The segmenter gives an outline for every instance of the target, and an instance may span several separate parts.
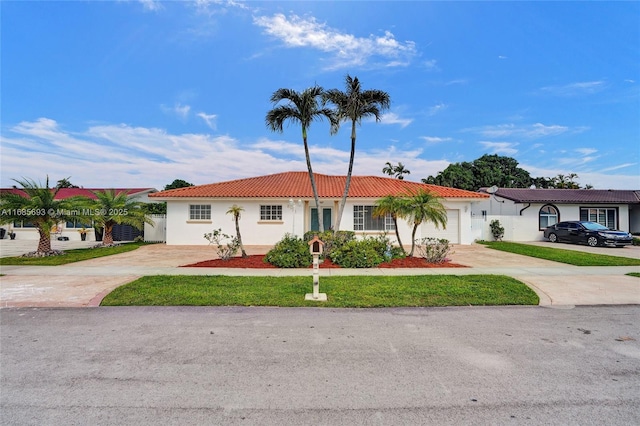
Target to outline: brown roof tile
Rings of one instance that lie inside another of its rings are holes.
[[[606,190],[584,189],[527,189],[505,188],[499,188],[495,195],[517,202],[539,202],[572,203],[618,203],[631,204],[640,203],[639,192],[631,190]]]
[[[235,180],[217,183],[181,188],[150,194],[150,198],[312,198],[313,194],[307,172],[285,172],[269,175]],[[370,176],[352,176],[349,193],[349,197],[356,198],[378,198],[390,195],[402,195],[408,191],[427,190],[445,198],[472,198],[479,199],[489,197],[485,194],[440,186],[400,180],[391,178]],[[319,197],[324,198],[341,198],[347,176],[334,176],[319,174],[315,174]]]

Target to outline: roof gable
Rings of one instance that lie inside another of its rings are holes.
[[[151,194],[150,198],[314,198],[307,172],[285,172],[275,174],[196,186],[174,189]],[[485,194],[440,186],[407,181],[391,178],[371,176],[352,176],[349,191],[349,198],[379,198],[389,195],[402,195],[410,191],[426,190],[444,198],[474,198],[479,199],[489,197]],[[346,176],[335,176],[320,174],[314,174],[320,198],[340,198],[344,190],[346,180]]]

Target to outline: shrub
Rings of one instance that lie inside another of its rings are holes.
[[[382,247],[379,238],[366,238],[361,240],[350,240],[338,248],[334,248],[329,255],[332,261],[342,267],[347,268],[365,268],[376,267],[385,260],[384,253],[387,249],[386,243]]]
[[[634,236],[632,241],[632,245],[636,246],[640,246],[640,238]]]
[[[490,226],[491,232],[493,236],[496,241],[501,241],[504,235],[504,227],[502,227],[499,220],[493,220],[490,222]]]
[[[204,234],[204,238],[208,240],[210,244],[215,244],[217,247],[217,253],[221,260],[228,260],[236,255],[240,247],[239,241],[236,237],[232,237],[226,234],[222,233],[221,229],[217,229],[210,233]],[[228,240],[227,244],[223,243]]]
[[[312,240],[316,234],[324,244],[324,249],[323,258],[328,258],[333,250],[342,246],[348,242],[355,239],[355,232],[351,231],[338,231],[328,230],[321,233],[314,231],[309,231],[304,234],[304,240],[308,242]]]
[[[448,240],[444,239],[428,238],[423,238],[420,240],[416,240],[416,248],[418,253],[418,257],[423,257],[428,263],[443,263],[449,253],[451,248]]]
[[[311,266],[312,261],[312,255],[310,254],[309,247],[306,241],[290,234],[286,234],[265,256],[264,261],[281,268],[298,268]]]

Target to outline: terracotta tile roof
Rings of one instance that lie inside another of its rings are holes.
[[[626,190],[606,190],[584,189],[529,189],[499,188],[495,195],[517,202],[535,202],[539,203],[543,202],[568,203],[616,203],[631,204],[640,203],[640,191]]]
[[[56,195],[54,199],[64,199],[76,196],[85,196],[92,199],[96,198],[91,191],[99,191],[110,190],[111,188],[106,189],[104,188],[61,188]],[[153,188],[112,188],[118,194],[124,192],[130,195],[134,195],[140,193],[152,191],[157,191]],[[9,193],[16,193],[26,195],[24,191],[14,188],[0,188],[0,194]]]
[[[307,172],[286,172],[269,175],[235,180],[217,183],[181,188],[150,194],[150,198],[300,198],[313,198],[311,186]],[[378,198],[389,195],[401,195],[408,191],[427,190],[446,198],[472,198],[477,199],[488,198],[486,194],[439,186],[401,180],[392,178],[369,176],[352,176],[349,193],[349,197],[356,198]],[[319,174],[315,174],[319,197],[324,198],[341,198],[347,176],[334,176]]]

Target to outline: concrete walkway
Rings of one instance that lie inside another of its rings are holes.
[[[0,307],[67,307],[98,306],[103,297],[115,288],[145,275],[186,275],[287,276],[312,275],[311,269],[248,269],[226,268],[184,268],[178,266],[215,258],[215,251],[209,246],[167,246],[162,243],[143,247],[135,251],[61,266],[0,266],[0,273],[6,275],[0,278]],[[640,266],[628,267],[579,267],[492,250],[480,244],[468,246],[456,245],[450,256],[452,262],[464,265],[469,268],[372,269],[321,269],[321,276],[356,275],[423,275],[446,274],[459,275],[482,274],[511,276],[529,285],[540,296],[540,306],[563,306],[611,304],[640,304],[640,278],[625,276],[630,272],[640,272]],[[622,249],[605,249],[610,255],[640,258],[640,247],[627,247]],[[246,247],[249,254],[265,253],[269,247]],[[583,246],[553,245],[558,248],[585,250]],[[0,240],[0,253],[4,247],[8,240]]]

